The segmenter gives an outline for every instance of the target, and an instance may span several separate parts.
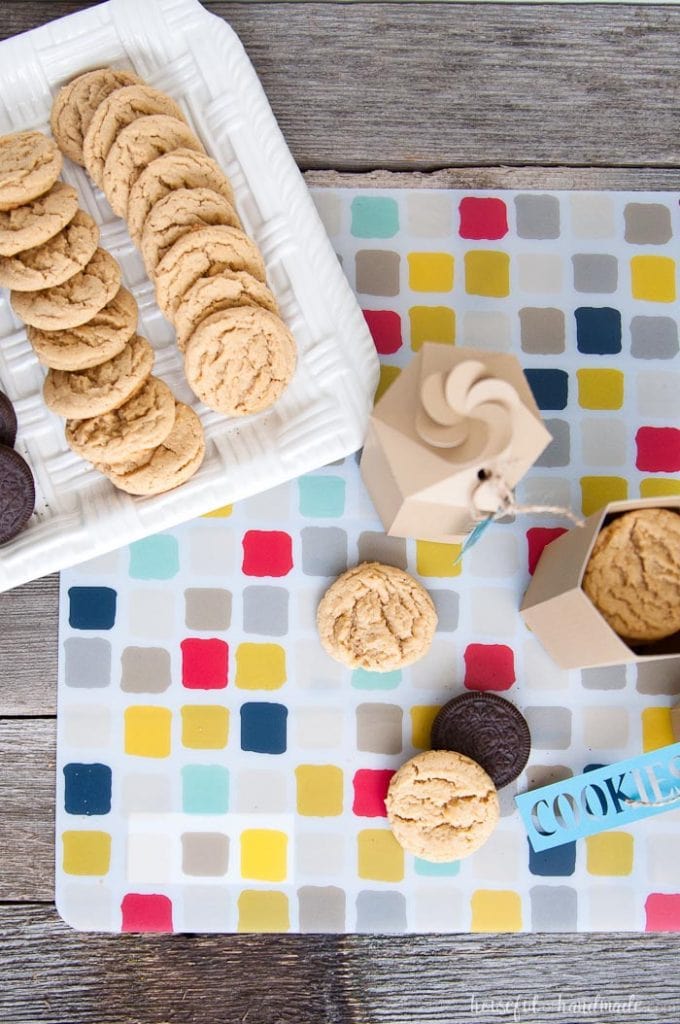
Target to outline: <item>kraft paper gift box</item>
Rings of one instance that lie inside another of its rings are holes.
[[[526,624],[557,664],[564,668],[586,668],[634,662],[644,662],[680,656],[680,633],[649,644],[630,646],[610,627],[582,589],[582,579],[599,531],[624,512],[644,508],[663,508],[680,511],[680,498],[665,497],[609,503],[585,520],[583,526],[573,528],[548,545],[543,551],[521,605],[521,614]]]
[[[509,493],[551,441],[518,360],[512,355],[426,343],[377,403],[370,420],[360,465],[363,480],[388,535],[444,542],[461,542],[483,516],[499,511],[501,502],[496,481],[500,480]]]

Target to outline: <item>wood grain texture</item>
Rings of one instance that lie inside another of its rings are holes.
[[[674,191],[680,188],[680,168],[599,168],[525,167],[495,167],[447,168],[431,172],[376,170],[369,172],[347,172],[331,170],[309,170],[303,173],[308,187],[350,188],[487,189],[558,190],[641,190]]]
[[[56,713],[58,601],[59,574],[53,574],[0,595],[0,717],[18,715],[47,715]]]

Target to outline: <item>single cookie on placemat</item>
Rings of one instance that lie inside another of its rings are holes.
[[[136,180],[130,191],[127,215],[128,229],[133,239],[139,244],[146,219],[153,207],[164,197],[174,190],[188,188],[209,188],[225,196],[235,209],[234,193],[229,180],[216,162],[203,153],[184,148],[180,148],[167,153],[152,161]]]
[[[82,210],[78,210],[69,224],[46,242],[10,257],[0,257],[0,286],[19,291],[36,291],[62,284],[83,269],[93,256],[99,241],[99,229],[93,218]]]
[[[75,188],[57,180],[49,191],[27,203],[8,211],[0,211],[0,256],[8,257],[43,244],[56,235],[73,219],[78,210],[78,197]]]
[[[499,819],[499,803],[494,783],[479,764],[465,756],[447,751],[431,750],[418,755],[403,765],[391,779],[386,800],[387,816],[395,838],[404,849],[429,862],[450,862],[470,855],[482,846],[494,831]]]
[[[332,658],[352,668],[361,668],[378,672],[399,669],[420,659],[430,647],[437,622],[437,614],[432,600],[422,585],[401,569],[378,563],[362,563],[342,574],[325,593],[317,609],[317,625],[322,646]]]
[[[118,355],[107,361],[89,368],[77,371],[49,370],[43,386],[43,396],[46,404],[52,411],[71,420],[92,418],[114,410],[126,402],[143,384],[149,376],[153,367],[154,355],[153,349],[146,339],[135,335]]]
[[[201,277],[214,276],[224,270],[245,271],[262,282],[266,281],[265,267],[260,251],[252,240],[242,230],[224,225],[199,229],[181,237],[167,252],[156,268],[154,276],[157,302],[164,314],[172,320],[175,310],[190,287]]]
[[[27,324],[45,330],[64,330],[85,324],[109,302],[113,299],[120,287],[121,273],[118,263],[107,251],[99,248],[85,267],[63,284],[36,292],[11,292],[11,303],[14,310]]]
[[[112,145],[120,132],[139,117],[160,114],[168,115],[181,121],[185,120],[183,113],[176,103],[167,95],[147,85],[132,85],[115,90],[97,108],[86,132],[83,143],[83,162],[89,174],[98,186],[102,188],[105,162]]]
[[[103,175],[103,190],[115,214],[125,218],[127,214],[130,189],[141,173],[151,162],[163,154],[180,148],[203,152],[203,145],[184,121],[165,115],[150,115],[137,118],[119,133],[110,149],[105,163]]]
[[[497,694],[486,692],[467,692],[450,701],[441,708],[433,723],[431,735],[432,749],[453,751],[465,755],[480,764],[499,789],[516,779],[526,766],[531,751],[531,738],[528,724],[517,707]]]
[[[140,247],[147,271],[152,278],[158,264],[175,242],[191,231],[206,227],[221,225],[240,228],[241,223],[232,205],[223,195],[210,189],[180,189],[168,194],[153,207],[145,221],[142,233]]]
[[[0,445],[13,447],[16,439],[17,429],[17,417],[12,403],[8,397],[4,393],[0,391]]]
[[[158,446],[168,437],[174,424],[175,414],[175,400],[169,388],[158,378],[151,376],[143,386],[125,403],[111,412],[90,419],[67,421],[65,434],[67,442],[76,453],[95,463],[111,463],[125,461],[144,450]]]
[[[42,365],[58,370],[75,371],[99,365],[114,357],[123,350],[136,331],[138,318],[137,303],[130,292],[121,287],[111,301],[107,304],[86,323],[69,329],[46,331],[27,325],[27,335]]]
[[[11,447],[0,445],[0,545],[12,539],[26,526],[35,508],[35,487],[32,472],[25,460]]]
[[[268,287],[245,271],[224,271],[217,276],[200,278],[188,289],[177,308],[174,316],[177,344],[181,351],[185,350],[191,335],[206,318],[223,310],[241,306],[259,306],[278,316],[278,308],[275,297]]]
[[[133,72],[103,68],[82,74],[61,88],[53,103],[50,119],[51,128],[58,145],[65,155],[77,163],[83,165],[83,141],[92,119],[98,107],[112,92],[123,87],[141,83],[141,79]]]
[[[614,520],[599,533],[588,562],[582,584],[583,589],[603,617],[617,634],[630,643],[644,644],[670,636],[680,630],[680,513],[668,509],[649,508],[628,511]]]
[[[224,310],[206,318],[190,337],[185,353],[185,372],[188,383],[196,395],[210,408],[228,415],[240,416],[262,411],[276,402],[292,378],[296,364],[296,346],[290,331],[279,317],[260,307],[244,306]]]
[[[62,165],[62,156],[54,142],[42,133],[35,131],[25,131],[0,137],[0,211],[6,211],[28,203],[47,192],[53,187],[60,173]]]
[[[176,414],[173,428],[167,438],[160,445],[124,462],[111,465],[96,464],[96,468],[107,476],[117,488],[135,495],[152,495],[162,493],[181,485],[193,476],[202,463],[205,452],[205,444],[202,426],[199,417],[187,406],[178,402],[176,406]]]

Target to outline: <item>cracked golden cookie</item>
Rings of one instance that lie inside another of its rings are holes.
[[[158,157],[166,153],[180,148],[204,152],[203,146],[186,122],[166,115],[150,115],[137,118],[118,134],[107,155],[103,173],[103,190],[114,213],[123,218],[127,216],[129,195],[132,186],[145,168]]]
[[[57,180],[49,191],[25,204],[8,211],[0,211],[0,256],[8,257],[43,244],[56,235],[73,219],[78,210],[78,197],[75,188]]]
[[[123,462],[137,454],[161,444],[168,436],[173,428],[175,417],[175,400],[169,388],[158,378],[151,376],[142,387],[126,402],[118,408],[100,416],[88,419],[67,421],[65,433],[67,442],[76,453],[95,463],[106,463]]]
[[[11,134],[0,137],[0,211],[7,211],[28,203],[47,192],[53,187],[61,171],[62,165],[62,156],[54,142],[42,133],[35,131],[26,131]]]
[[[190,337],[185,353],[185,373],[187,381],[194,392],[209,408],[227,415],[240,416],[260,412],[274,404],[288,385],[296,367],[296,346],[291,333],[281,319],[261,307],[245,306],[223,310],[205,319]]]
[[[130,191],[127,215],[128,230],[137,244],[141,242],[142,231],[147,217],[154,206],[169,193],[179,189],[208,188],[222,195],[236,208],[233,190],[229,180],[216,162],[204,153],[181,147],[165,154],[152,161],[136,180]]]
[[[81,270],[91,260],[99,241],[99,229],[93,218],[82,210],[78,210],[72,220],[58,233],[44,243],[9,257],[0,257],[0,285],[18,291],[36,291],[62,284]]]
[[[266,274],[262,256],[254,242],[241,229],[221,225],[199,229],[181,237],[167,252],[156,268],[154,276],[157,302],[164,314],[171,320],[177,307],[188,290],[199,278],[214,276],[226,270],[248,272],[262,283],[266,282]]]
[[[55,140],[63,153],[78,164],[83,164],[83,146],[84,138],[93,117],[100,104],[113,92],[123,87],[141,83],[141,79],[134,72],[102,68],[80,75],[61,88],[53,103],[50,119],[50,124]]]
[[[137,495],[152,495],[165,492],[183,484],[198,470],[204,458],[205,444],[202,426],[200,420],[193,410],[179,401],[176,405],[175,422],[169,435],[161,444],[121,463],[111,464],[96,464],[96,468],[110,479],[118,489]]]
[[[275,297],[268,287],[245,271],[231,271],[223,270],[219,275],[212,277],[201,277],[188,289],[175,311],[174,318],[177,344],[181,352],[185,350],[191,335],[206,318],[220,311],[240,306],[259,306],[278,316],[278,308]]]
[[[159,262],[176,241],[190,232],[201,228],[220,225],[241,228],[241,223],[231,203],[222,195],[210,189],[199,188],[195,189],[180,189],[170,193],[153,207],[145,221],[142,233],[140,247],[147,271],[152,278]]]
[[[102,415],[121,406],[142,386],[149,376],[153,367],[154,355],[153,349],[146,339],[135,335],[120,353],[107,361],[89,368],[77,371],[49,370],[43,386],[43,396],[46,404],[52,411],[69,419],[85,419]]]
[[[466,857],[481,847],[494,831],[499,819],[499,801],[494,783],[480,765],[464,755],[448,751],[426,751],[406,762],[391,779],[385,803],[389,822],[397,842],[407,851],[430,862],[447,862]]]
[[[176,103],[167,95],[147,85],[130,85],[115,90],[97,107],[84,137],[83,146],[83,162],[94,182],[101,188],[103,184],[103,178],[105,162],[112,145],[120,132],[139,117],[160,114],[167,115],[181,121],[185,120],[183,113]]]
[[[121,287],[111,301],[107,304],[85,324],[64,330],[46,331],[27,325],[27,336],[36,353],[41,364],[57,370],[76,371],[96,366],[118,355],[136,332],[138,317],[137,303],[129,291]]]
[[[584,591],[614,631],[627,642],[643,644],[668,637],[680,630],[680,513],[662,508],[648,508],[629,511],[615,519],[599,533],[586,568],[582,586]]]
[[[326,592],[317,609],[317,626],[322,645],[329,655],[349,667],[381,672],[396,670],[419,660],[429,649],[437,623],[437,616],[434,604],[423,586],[400,568],[368,561],[350,569],[339,577]]]
[[[63,330],[79,326],[88,322],[114,297],[120,288],[121,272],[117,261],[105,250],[97,248],[87,266],[61,285],[34,292],[11,292],[10,299],[15,313],[31,326],[45,330]]]

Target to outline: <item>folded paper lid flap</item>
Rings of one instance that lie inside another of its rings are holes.
[[[523,620],[558,666],[562,668],[586,668],[637,661],[635,653],[607,624],[595,609],[585,593],[579,588],[574,588],[569,591],[527,607],[523,604],[521,610]]]
[[[580,589],[583,572],[592,548],[606,513],[606,507],[589,516],[582,526],[576,526],[547,545],[543,551],[537,565],[532,579],[522,601],[521,610],[525,610],[573,589]]]

